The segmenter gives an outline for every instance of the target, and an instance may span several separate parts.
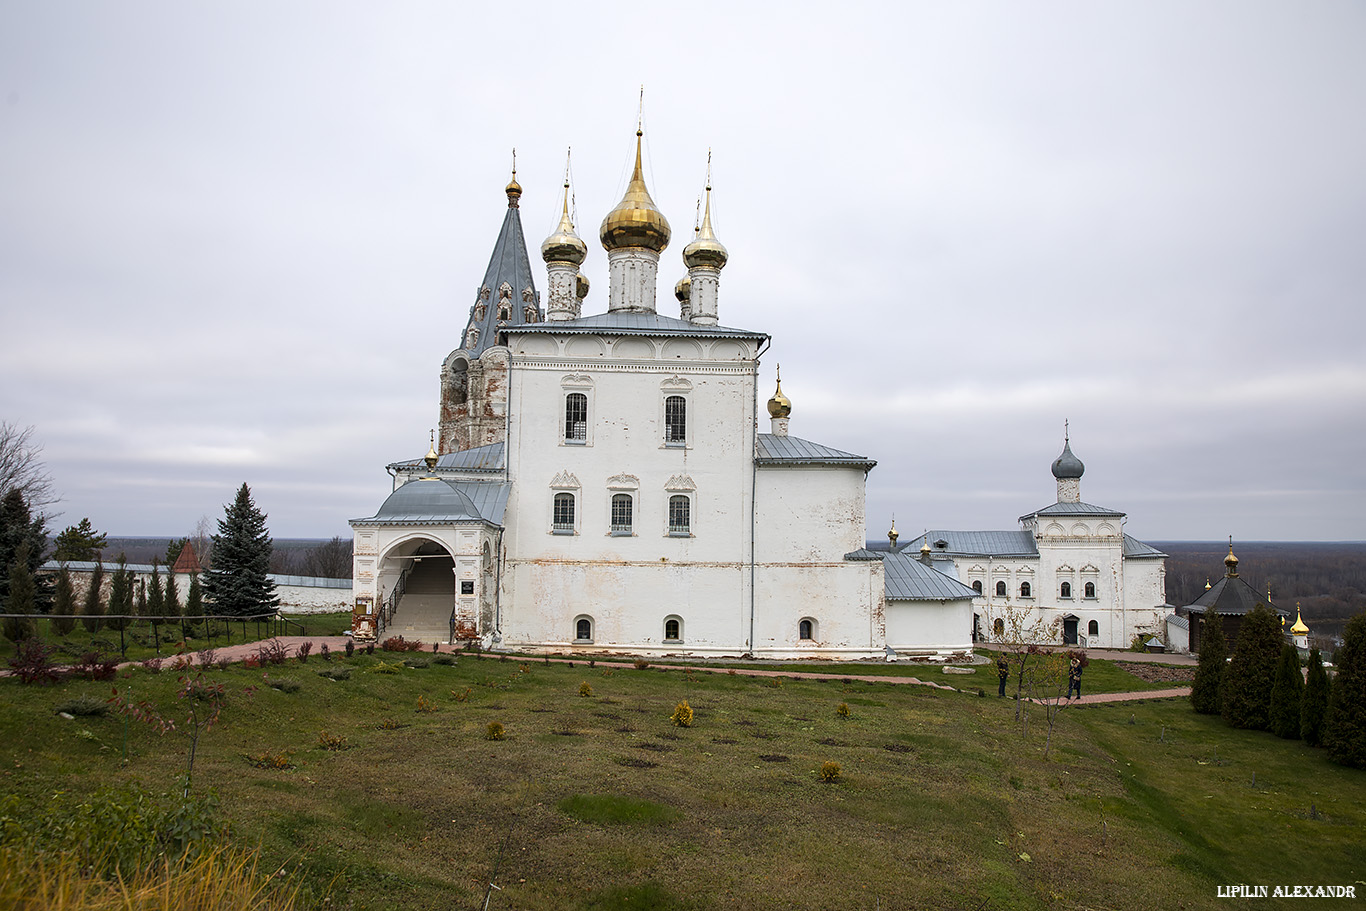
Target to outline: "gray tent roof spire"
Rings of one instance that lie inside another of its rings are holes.
[[[507,328],[541,322],[544,318],[534,280],[520,218],[519,200],[523,189],[517,182],[514,168],[513,178],[506,189],[509,204],[482,283],[477,290],[460,346],[474,359],[493,345],[507,344],[501,333]]]

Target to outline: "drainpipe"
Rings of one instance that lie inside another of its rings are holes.
[[[759,389],[757,383],[760,358],[767,350],[771,340],[766,338],[763,346],[755,355],[752,366],[753,390],[751,419],[751,485],[749,563],[750,576],[749,607],[748,654],[753,658],[754,644],[754,632],[756,605],[756,560],[755,556],[757,512],[757,414]]]

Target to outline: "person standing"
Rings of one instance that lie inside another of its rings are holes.
[[[1078,699],[1081,697],[1081,684],[1082,666],[1079,658],[1073,657],[1070,663],[1067,698],[1071,700],[1074,690]]]
[[[1003,655],[997,659],[996,666],[999,680],[998,693],[998,697],[1004,697],[1006,694],[1006,686],[1009,676],[1009,669],[1008,664]]]

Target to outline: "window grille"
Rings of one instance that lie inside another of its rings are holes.
[[[586,442],[587,416],[587,396],[582,393],[571,393],[566,396],[565,403],[565,440],[572,442]]]
[[[672,445],[683,445],[686,441],[686,399],[682,396],[673,395],[665,398],[665,443]]]
[[[632,534],[632,526],[633,500],[630,494],[616,494],[612,496],[611,507],[611,534]]]
[[[673,495],[669,501],[669,534],[686,535],[690,533],[690,499],[684,495]]]
[[[554,497],[552,526],[554,531],[566,531],[570,532],[574,531],[575,515],[575,499],[573,493],[557,493]]]
[[[676,618],[670,618],[665,621],[664,634],[665,640],[675,641],[680,639],[680,621]]]

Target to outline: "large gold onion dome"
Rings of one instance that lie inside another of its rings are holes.
[[[695,239],[683,249],[683,260],[689,269],[701,266],[708,266],[719,270],[724,267],[728,259],[728,251],[715,236],[710,220],[710,195],[711,189],[709,181],[706,190],[706,203],[702,222]]]
[[[790,416],[792,408],[790,400],[785,396],[781,389],[780,368],[776,381],[776,390],[774,396],[768,400],[767,409],[771,419],[785,419]]]
[[[620,203],[605,216],[600,228],[600,240],[607,251],[629,248],[643,248],[659,253],[667,247],[671,234],[669,223],[650,197],[643,176],[641,150],[642,131],[638,130],[634,169],[626,191]]]
[[[587,245],[575,232],[568,208],[569,184],[567,180],[564,185],[564,200],[561,219],[555,231],[543,243],[540,248],[544,262],[565,262],[580,265],[585,260],[587,253]]]

